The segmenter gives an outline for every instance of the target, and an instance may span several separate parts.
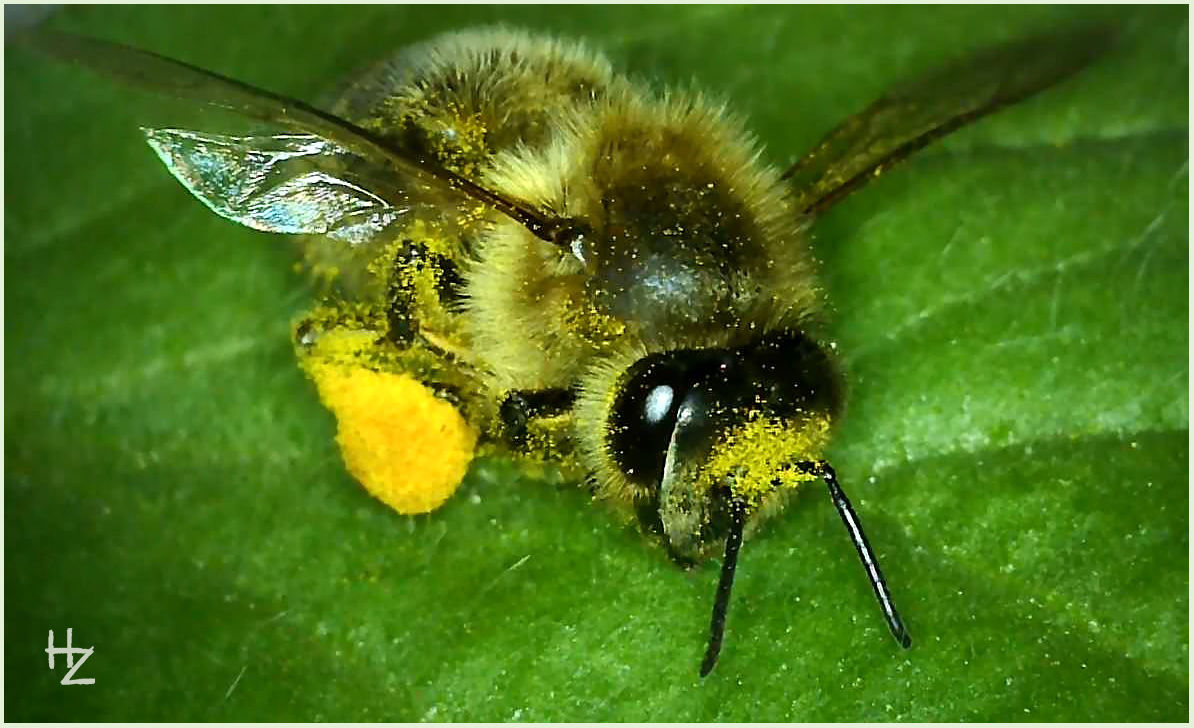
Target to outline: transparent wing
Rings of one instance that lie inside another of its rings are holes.
[[[802,211],[819,214],[929,143],[1000,108],[1026,98],[1057,83],[1084,68],[1108,48],[1113,36],[1108,28],[1087,28],[1063,33],[1044,35],[983,51],[967,59],[903,84],[841,124],[783,175],[794,183]]]
[[[177,178],[217,213],[250,226],[282,232],[328,232],[358,243],[361,235],[390,223],[421,199],[438,206],[484,204],[515,219],[539,237],[552,242],[564,223],[544,216],[520,201],[508,199],[440,166],[397,149],[350,122],[298,101],[153,53],[97,39],[43,30],[23,36],[22,41],[56,58],[70,61],[129,85],[219,109],[295,133],[237,138],[170,129],[146,129],[148,140]]]
[[[403,205],[396,193],[401,187],[360,170],[359,158],[340,146],[314,135],[234,136],[206,134],[185,129],[144,129],[147,141],[174,176],[193,194],[218,215],[260,231],[296,234],[323,234],[355,246],[368,242],[405,214],[420,206],[412,200]],[[369,190],[387,189],[389,200]]]

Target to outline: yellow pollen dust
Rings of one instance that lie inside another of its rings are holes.
[[[304,367],[315,382],[322,402],[336,417],[338,426],[337,439],[346,468],[371,494],[401,514],[426,513],[438,508],[455,492],[467,471],[475,450],[477,435],[455,408],[411,376],[308,360]]]
[[[735,495],[756,506],[763,496],[780,488],[793,488],[801,482],[816,479],[816,475],[803,473],[789,466],[794,462],[819,460],[828,442],[831,424],[828,415],[817,413],[792,422],[754,415],[743,425],[732,430],[715,446],[703,470],[703,479],[708,487],[725,482],[729,478]]]

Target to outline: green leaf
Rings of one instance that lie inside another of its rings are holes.
[[[9,720],[994,720],[1185,720],[1188,716],[1188,9],[782,7],[236,7],[69,7],[50,24],[155,50],[304,99],[390,49],[457,27],[500,21],[586,38],[640,77],[703,86],[745,113],[780,165],[897,80],[979,47],[1061,22],[1110,17],[1124,26],[1117,51],[1078,78],[942,141],[833,210],[814,231],[851,395],[832,459],[867,526],[915,643],[904,652],[891,639],[828,497],[813,487],[744,547],[722,660],[709,679],[698,679],[718,564],[684,573],[575,486],[549,483],[508,462],[479,462],[450,504],[430,515],[404,519],[369,498],[342,470],[328,416],[291,358],[287,324],[308,302],[287,242],[216,219],[166,175],[137,132],[154,102],[6,43],[5,689]],[[47,670],[47,631],[62,643],[95,649],[78,674],[95,685],[61,687],[64,657]]]

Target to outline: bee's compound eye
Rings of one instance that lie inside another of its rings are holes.
[[[613,458],[629,481],[649,488],[658,484],[663,472],[667,449],[675,426],[683,371],[662,356],[651,356],[641,360],[631,367],[625,376],[610,416],[607,432],[607,443]]]

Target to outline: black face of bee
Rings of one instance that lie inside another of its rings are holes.
[[[753,412],[785,420],[804,412],[835,412],[840,406],[841,394],[836,372],[824,350],[800,332],[776,332],[740,348],[675,351],[647,356],[632,365],[626,374],[606,432],[611,453],[628,480],[652,495],[638,510],[640,522],[650,531],[661,532],[659,491],[669,468],[678,463],[701,463],[720,436]],[[723,540],[729,527],[729,488],[714,492],[697,533],[691,534],[694,543],[705,544]],[[683,560],[696,555],[678,544],[673,534],[668,534],[674,556]]]

